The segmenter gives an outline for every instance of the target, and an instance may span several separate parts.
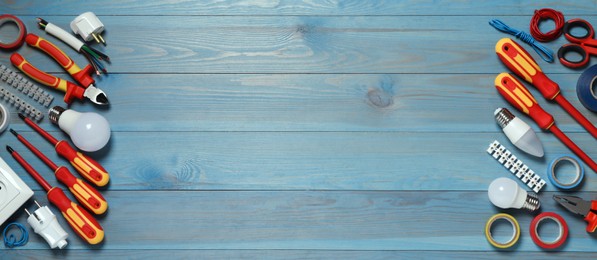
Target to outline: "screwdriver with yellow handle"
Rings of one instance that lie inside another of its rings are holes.
[[[31,127],[48,141],[55,146],[56,152],[61,156],[67,159],[80,174],[87,180],[97,186],[105,186],[109,180],[109,176],[106,170],[97,162],[74,149],[67,141],[63,140],[59,141],[31,120],[22,114],[18,115],[25,123]]]
[[[44,189],[47,193],[48,200],[58,208],[73,230],[83,239],[90,244],[98,244],[104,239],[104,230],[96,220],[84,209],[80,207],[66,196],[62,189],[57,187],[53,187],[30,165],[15,151],[10,146],[6,146],[6,148],[11,155]]]
[[[513,106],[520,111],[530,116],[538,125],[541,129],[550,131],[565,145],[588,165],[591,169],[597,173],[597,164],[557,127],[554,120],[553,116],[542,109],[527,88],[519,81],[511,75],[507,73],[500,73],[495,80],[495,86],[500,94]]]
[[[68,187],[68,188],[78,201],[87,209],[96,214],[102,214],[107,210],[108,206],[107,202],[103,196],[92,186],[80,179],[75,177],[66,167],[57,165],[34,146],[25,138],[14,130],[10,129],[11,133],[16,136],[18,140],[22,143],[39,158],[50,168],[54,171],[56,179]]]
[[[509,69],[539,90],[546,99],[555,101],[594,137],[597,138],[597,128],[576,109],[561,93],[559,85],[547,77],[529,53],[525,49],[510,38],[503,38],[496,43],[495,50],[500,59]]]

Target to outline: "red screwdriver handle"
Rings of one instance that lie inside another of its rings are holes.
[[[55,174],[56,177],[61,183],[65,184],[78,201],[87,209],[96,214],[103,214],[107,210],[108,206],[107,202],[103,196],[94,188],[82,180],[75,177],[66,167],[62,166],[56,169]]]
[[[554,99],[560,92],[559,85],[547,77],[529,53],[520,45],[509,38],[503,38],[496,43],[495,50],[501,61],[512,71],[517,75],[525,80],[539,90],[542,95],[547,99],[550,100]]]
[[[57,143],[55,147],[57,153],[67,159],[73,166],[83,177],[97,186],[105,186],[109,181],[109,176],[106,170],[98,163],[92,159],[77,151],[65,141],[63,140]]]
[[[500,73],[495,80],[495,86],[498,91],[508,102],[520,111],[528,115],[537,123],[539,127],[545,130],[549,129],[554,123],[554,119],[552,115],[548,113],[540,107],[535,99],[526,87],[519,81],[508,73]]]
[[[11,63],[20,70],[31,78],[40,83],[44,85],[58,90],[66,93],[64,97],[64,101],[69,105],[73,100],[73,98],[82,99],[84,98],[85,89],[69,81],[53,76],[42,71],[32,65],[23,57],[18,53],[13,53],[10,58]]]
[[[60,188],[54,187],[47,194],[49,201],[57,207],[58,207],[64,217],[73,230],[83,239],[90,244],[98,244],[104,239],[104,233],[103,229],[100,225],[90,214],[68,198]]]
[[[80,84],[85,88],[94,83],[94,79],[90,75],[93,71],[90,65],[86,66],[84,69],[80,69],[78,65],[68,56],[60,49],[49,41],[35,34],[29,33],[25,39],[26,43],[30,46],[38,49],[46,53],[58,63]]]

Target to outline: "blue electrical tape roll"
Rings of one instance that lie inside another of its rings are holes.
[[[554,159],[550,164],[547,169],[547,173],[549,181],[555,186],[560,189],[568,190],[576,188],[581,183],[584,178],[584,169],[580,163],[578,157],[571,155],[566,155]],[[575,166],[576,170],[576,176],[572,182],[568,183],[564,183],[559,180],[556,176],[555,169],[558,163],[563,161],[569,161]]]
[[[588,109],[593,112],[597,112],[597,96],[594,92],[592,88],[593,84],[594,84],[597,77],[597,65],[593,65],[582,73],[577,82],[577,95],[581,103]]]

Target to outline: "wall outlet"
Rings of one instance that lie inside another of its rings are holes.
[[[33,196],[33,191],[27,186],[0,156],[0,226],[17,210],[30,198]]]

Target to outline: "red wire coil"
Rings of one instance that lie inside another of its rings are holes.
[[[562,13],[556,10],[548,8],[544,8],[539,10],[535,10],[535,12],[531,20],[530,25],[530,32],[533,37],[537,40],[541,42],[547,42],[552,41],[558,38],[562,33],[562,29],[565,22],[564,17]],[[539,24],[543,21],[549,19],[553,20],[556,28],[546,33],[541,32],[539,28]]]

